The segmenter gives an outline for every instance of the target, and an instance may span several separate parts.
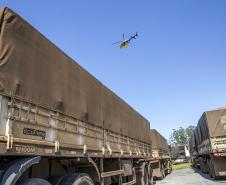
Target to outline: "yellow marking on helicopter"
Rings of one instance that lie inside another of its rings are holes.
[[[123,48],[125,48],[129,45],[129,41],[126,41],[124,42],[120,45],[121,50]]]

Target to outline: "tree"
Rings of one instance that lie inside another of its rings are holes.
[[[195,128],[196,127],[191,125],[186,128],[180,127],[178,128],[180,129],[173,129],[173,131],[171,135],[170,136],[170,144],[173,145],[184,145],[188,143],[188,140],[191,136]]]

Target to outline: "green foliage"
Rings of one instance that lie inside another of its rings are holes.
[[[191,168],[191,164],[189,163],[184,163],[182,164],[177,164],[173,165],[173,170],[178,170],[182,169]]]
[[[176,145],[184,145],[188,143],[188,140],[192,134],[194,129],[195,129],[195,126],[190,125],[190,126],[186,128],[180,127],[178,128],[180,129],[173,129],[173,131],[171,135],[170,136],[170,144],[175,146]]]

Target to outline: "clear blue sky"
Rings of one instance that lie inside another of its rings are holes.
[[[156,128],[167,138],[173,128],[181,126],[185,127],[191,124],[196,124],[203,111],[226,105],[226,0],[148,0],[144,1],[138,0],[104,0],[100,1],[82,0],[32,0],[28,1],[14,0],[1,0],[0,5],[9,7],[18,13],[92,74],[126,101],[151,122],[151,128]],[[123,33],[129,35],[139,31],[139,39],[133,41],[128,49],[119,49],[116,45],[112,46],[113,42],[119,41]]]

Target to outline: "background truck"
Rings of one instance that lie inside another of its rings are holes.
[[[192,157],[190,157],[192,165],[195,168],[200,169],[200,166],[198,160],[198,154],[197,139],[197,127],[193,132],[190,138],[189,139],[189,148],[190,156]]]
[[[153,171],[153,175],[155,179],[163,179],[166,175],[167,174],[171,173],[172,169],[172,164],[170,156],[169,147],[169,146],[166,139],[156,130],[155,129],[151,129],[152,151],[152,156],[153,158],[151,162],[152,164]]]
[[[125,102],[86,71],[19,16],[8,8],[0,9],[0,185],[73,185],[112,184],[129,185],[136,184],[149,185],[153,184],[151,165],[151,140],[149,122]]]
[[[200,119],[196,128],[190,140],[190,151],[192,155],[193,162],[193,166],[200,167],[201,171],[205,173],[209,173],[212,177],[216,179],[222,176],[226,176],[226,109],[224,108],[214,110],[205,112],[204,112]]]
[[[170,153],[171,159],[172,159],[174,164],[176,164],[190,162],[190,154],[188,145],[178,145],[176,146],[172,146],[171,149]]]

